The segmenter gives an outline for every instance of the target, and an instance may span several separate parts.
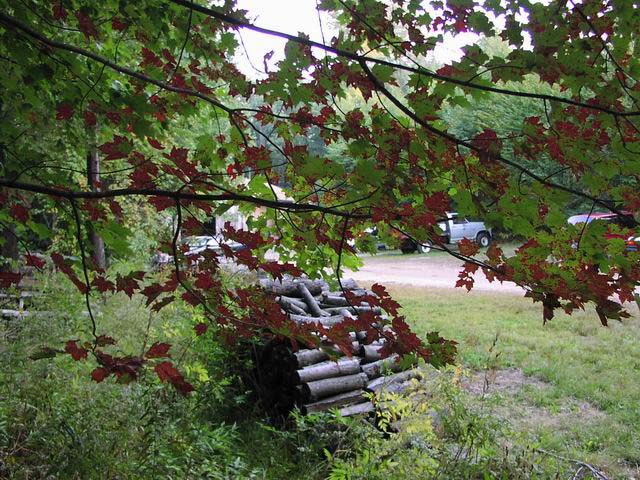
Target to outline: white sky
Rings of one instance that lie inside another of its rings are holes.
[[[322,40],[315,0],[238,0],[237,7],[249,11],[248,17],[257,25],[295,35],[303,31],[313,40],[321,42]],[[277,61],[283,58],[284,40],[261,34],[242,28],[240,32],[250,59],[249,63],[241,47],[237,60],[238,66],[242,72],[251,77],[258,76],[251,64],[262,71],[264,55],[273,50],[275,55],[268,61],[269,70],[275,70],[274,66]],[[464,33],[453,37],[446,34],[445,39],[446,46],[437,47],[435,53],[435,61],[443,64],[450,61],[459,59],[462,54],[460,47],[477,41],[477,35],[470,33]],[[327,43],[334,34],[328,17],[323,15],[322,22]]]

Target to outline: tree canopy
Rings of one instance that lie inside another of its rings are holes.
[[[626,314],[621,303],[631,300],[640,275],[636,252],[626,252],[624,238],[632,233],[621,227],[568,225],[567,205],[587,205],[590,212],[638,213],[640,85],[639,9],[631,2],[612,0],[559,1],[497,0],[319,0],[317,4],[322,40],[264,28],[231,0],[214,2],[167,1],[3,0],[0,14],[1,218],[7,244],[15,237],[25,264],[41,269],[45,262],[32,251],[48,247],[48,257],[84,293],[92,324],[90,337],[67,342],[65,351],[76,359],[93,357],[96,382],[110,375],[135,377],[147,360],[166,356],[166,344],[156,344],[143,357],[114,357],[104,352],[118,332],[101,332],[90,308],[101,292],[142,293],[156,310],[179,296],[202,309],[207,319],[196,332],[240,339],[260,332],[312,343],[311,328],[295,324],[259,289],[231,286],[219,274],[221,257],[277,278],[287,275],[328,276],[359,264],[355,249],[373,249],[360,239],[364,230],[375,225],[383,238],[407,236],[448,251],[464,263],[458,286],[472,289],[474,275],[486,275],[490,281],[514,281],[542,306],[545,321],[560,307],[569,313],[592,302],[603,325]],[[383,287],[375,284],[370,303],[382,307],[390,316],[365,315],[322,332],[340,345],[355,328],[388,337],[386,351],[417,355],[437,365],[450,360],[452,345],[434,334],[422,340],[414,335]],[[482,258],[475,242],[464,240],[455,251],[444,243],[437,222],[453,209],[525,240],[512,256],[493,244]],[[211,216],[220,216],[234,204],[249,217],[247,231],[225,226],[224,237],[249,247],[238,252],[223,244],[221,255],[208,251],[200,262],[185,257],[179,238],[206,229]],[[137,232],[143,225],[155,231],[174,266],[159,273],[142,270],[112,272],[108,262],[140,254]],[[286,41],[282,59],[273,67],[268,53],[254,78],[242,73],[235,62],[243,49],[240,34],[247,30]],[[480,40],[465,45],[459,58],[434,67],[434,51],[462,34],[501,43],[503,52],[494,55]],[[169,360],[154,364],[158,375],[186,394],[191,387]],[[474,125],[454,125],[461,108],[490,111],[474,117]],[[0,276],[4,288],[18,282],[21,274],[8,270]],[[98,239],[105,244],[108,259],[101,259]],[[338,27],[322,24],[328,15]]]

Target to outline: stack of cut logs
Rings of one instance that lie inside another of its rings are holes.
[[[402,370],[396,355],[383,359],[380,354],[383,343],[378,341],[368,344],[366,332],[352,332],[352,356],[345,356],[333,343],[321,338],[321,348],[293,350],[288,342],[271,342],[256,353],[256,368],[254,382],[267,409],[278,414],[287,414],[297,405],[303,414],[339,408],[342,417],[373,411],[375,406],[366,393],[399,392],[408,387],[410,380],[420,375],[419,369]],[[321,280],[296,279],[277,282],[262,280],[261,285],[266,291],[275,295],[283,310],[289,314],[292,320],[303,323],[318,323],[326,327],[342,322],[345,317],[355,317],[361,312],[373,310],[368,304],[351,305],[345,297],[343,291],[331,292],[327,283]],[[358,295],[375,295],[370,291],[361,289],[352,280],[342,281],[342,288]],[[379,307],[373,307],[374,313],[381,314]]]

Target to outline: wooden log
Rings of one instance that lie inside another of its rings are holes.
[[[323,340],[321,344],[322,349],[329,352],[335,352],[341,356],[345,353],[335,344],[327,340]],[[351,342],[351,353],[356,356],[360,349],[362,345],[357,341],[355,340]]]
[[[284,302],[279,302],[283,310],[287,313],[305,316],[307,313],[305,310],[297,306],[296,304]]]
[[[366,401],[368,402],[361,403],[354,405],[342,408],[339,412],[341,417],[347,417],[356,415],[369,413],[375,409],[374,404],[370,401]]]
[[[328,295],[323,295],[321,299],[321,303],[329,307],[349,306],[349,302],[342,296],[327,294]]]
[[[341,393],[361,389],[365,387],[368,381],[368,377],[362,372],[357,374],[328,378],[302,384],[302,390],[305,401],[315,402],[321,399]]]
[[[367,338],[367,332],[365,331],[358,331],[360,332],[355,332],[356,337],[356,341],[357,340],[362,343],[366,343],[364,342]]]
[[[363,358],[363,363],[369,363],[377,361],[382,359],[380,352],[382,345],[363,345],[360,350],[358,355]]]
[[[327,378],[348,375],[352,375],[360,372],[360,358],[343,358],[336,361],[332,361],[322,362],[296,371],[293,375],[295,383],[305,383],[319,380]]]
[[[325,411],[332,408],[341,407],[360,403],[365,399],[364,394],[364,390],[354,390],[325,398],[316,402],[300,406],[301,412],[305,415],[311,413]]]
[[[421,373],[419,369],[411,369],[392,375],[375,378],[367,383],[366,390],[372,392],[377,392],[383,390],[388,391],[395,384],[402,384],[414,378],[420,377]]]
[[[330,316],[330,314],[321,310],[316,300],[310,292],[308,288],[302,283],[298,283],[298,291],[301,297],[309,307],[309,312],[317,317]]]
[[[353,289],[345,289],[352,294],[358,296],[377,296],[370,290],[359,288]],[[326,292],[326,296],[337,297],[344,297],[344,293],[341,289],[336,291],[330,291]]]
[[[325,308],[325,311],[329,312],[330,314],[334,314],[339,313],[344,310],[348,311],[353,314],[357,314],[365,312],[372,312],[377,315],[381,314],[381,308],[376,306],[377,307],[365,306],[355,306],[351,307],[331,307]]]
[[[329,355],[324,351],[320,349],[307,349],[292,353],[293,354],[292,360],[295,368],[301,368],[310,365],[318,363],[329,359]]]
[[[261,280],[260,284],[265,291],[277,295],[293,297],[299,297],[298,284],[302,283],[305,285],[312,295],[318,295],[322,293],[323,289],[327,288],[327,283],[323,280],[314,280],[297,278],[294,280],[286,280],[282,282],[265,279]]]
[[[372,363],[366,364],[361,367],[363,372],[367,375],[369,379],[377,378],[387,371],[393,372],[397,372],[401,369],[400,365],[398,361],[399,357],[397,354],[394,354],[389,357],[377,361]]]
[[[305,312],[305,313],[309,311],[308,306],[305,302],[298,298],[283,296],[279,296],[281,297],[277,297],[277,301],[279,302],[281,306],[294,305]]]
[[[352,290],[361,288],[357,285],[357,284],[355,280],[351,278],[347,279],[341,279],[340,283],[343,290]]]
[[[393,394],[402,393],[413,385],[411,380],[403,382],[396,382],[389,384],[385,384],[375,392],[380,396],[387,394]]]
[[[320,324],[325,327],[330,327],[343,322],[345,317],[342,315],[336,315],[324,317],[312,317],[307,315],[303,315],[291,314],[290,319],[298,323],[316,323]]]

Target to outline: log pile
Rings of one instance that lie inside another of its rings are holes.
[[[406,389],[412,379],[420,376],[419,369],[402,370],[396,355],[383,359],[380,352],[384,344],[379,340],[368,345],[366,332],[352,332],[352,356],[346,356],[331,342],[321,339],[321,348],[310,348],[294,351],[287,342],[266,344],[255,356],[254,383],[267,410],[286,416],[295,406],[304,414],[339,408],[342,417],[370,412],[376,408],[366,393],[399,392]],[[316,323],[328,327],[343,321],[345,317],[355,317],[365,311],[371,311],[372,307],[367,304],[353,305],[345,298],[343,291],[330,291],[327,283],[321,280],[296,279],[282,282],[262,281],[261,286],[268,292],[275,295],[281,307],[293,321],[303,323]],[[359,288],[353,280],[342,281],[343,289],[357,295],[374,295],[373,292]],[[375,314],[381,314],[380,309],[373,308]]]

